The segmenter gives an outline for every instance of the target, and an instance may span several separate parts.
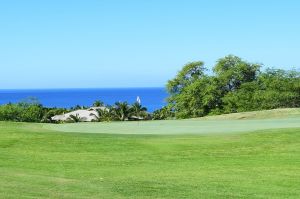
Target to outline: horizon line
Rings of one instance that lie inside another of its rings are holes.
[[[86,89],[150,89],[161,88],[165,88],[165,86],[156,86],[152,87],[80,87],[72,87],[52,88],[0,88],[0,90],[64,90],[71,89],[69,90]]]

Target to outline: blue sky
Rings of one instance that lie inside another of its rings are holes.
[[[194,0],[181,1],[171,0],[151,0],[147,1],[135,0],[89,0],[83,1],[69,0],[50,0],[46,1],[35,0],[1,0],[0,5],[0,88],[84,88],[107,87],[159,87],[164,86],[167,80],[173,77],[176,73],[186,62],[200,60],[205,62],[210,69],[217,59],[229,54],[234,54],[252,62],[264,63],[267,67],[289,68],[293,67],[300,68],[298,59],[300,50],[300,1],[252,0],[245,1],[235,0],[212,0],[208,1]]]

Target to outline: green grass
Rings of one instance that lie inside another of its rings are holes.
[[[213,116],[209,116],[201,118],[197,118],[197,119],[204,120],[214,120],[233,119],[262,119],[281,118],[287,118],[300,117],[300,108],[283,108],[281,109],[277,109],[260,111],[244,112],[240,113],[226,114]]]
[[[43,126],[44,128],[59,131],[68,132],[91,133],[122,134],[160,134],[158,135],[175,134],[219,134],[238,133],[254,131],[271,129],[294,128],[300,128],[300,109],[278,109],[276,110],[262,111],[239,113],[215,116],[210,116],[202,118],[198,118],[187,120],[173,120],[157,121],[135,122],[90,123],[73,123],[54,125],[52,124]]]
[[[220,125],[220,120],[199,121],[193,120],[150,122],[129,122],[125,123],[54,125],[0,122],[0,198],[137,198],[274,198],[299,198],[300,192],[300,137],[299,116],[260,120],[228,120],[228,125],[239,126],[240,130],[236,130]],[[255,125],[260,126],[270,124],[267,128],[253,131],[249,128]],[[209,131],[213,126],[220,131]],[[148,134],[151,130],[155,134]],[[134,134],[129,134],[132,129]],[[203,125],[211,125],[204,128]],[[76,133],[70,133],[73,129]],[[81,131],[86,133],[77,133]]]

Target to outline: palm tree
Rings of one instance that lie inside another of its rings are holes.
[[[164,106],[163,108],[156,110],[152,113],[152,119],[155,120],[164,120],[170,118],[174,118],[175,116],[174,112],[171,107],[167,106]]]
[[[130,117],[131,115],[131,109],[128,103],[126,102],[116,102],[115,105],[114,110],[113,110],[116,116],[119,120],[124,121]]]
[[[104,102],[100,101],[101,100],[96,100],[93,104],[94,107],[99,107],[104,106]]]
[[[97,122],[108,121],[106,122],[113,120],[113,116],[111,112],[111,109],[105,108],[101,109],[102,108],[94,110],[98,113],[97,114],[91,113],[90,115],[95,117]]]
[[[85,108],[79,105],[77,105],[75,106],[70,108],[71,111],[79,110]]]
[[[136,102],[131,106],[131,111],[132,115],[137,117],[138,118],[143,117],[147,115],[146,110],[147,112],[147,108],[142,106],[140,103]]]
[[[78,115],[80,114],[75,114],[77,115],[70,115],[68,119],[73,122],[77,123],[81,121],[83,119]]]

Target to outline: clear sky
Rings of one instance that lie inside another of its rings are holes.
[[[113,0],[18,0],[0,0],[0,89],[11,88],[79,88],[112,87],[162,87],[186,62],[200,60],[205,62],[208,67],[212,67],[217,59],[229,54],[234,54],[252,62],[264,63],[267,67],[275,67],[288,69],[292,67],[299,68],[300,44],[300,0],[294,0],[202,0]]]

